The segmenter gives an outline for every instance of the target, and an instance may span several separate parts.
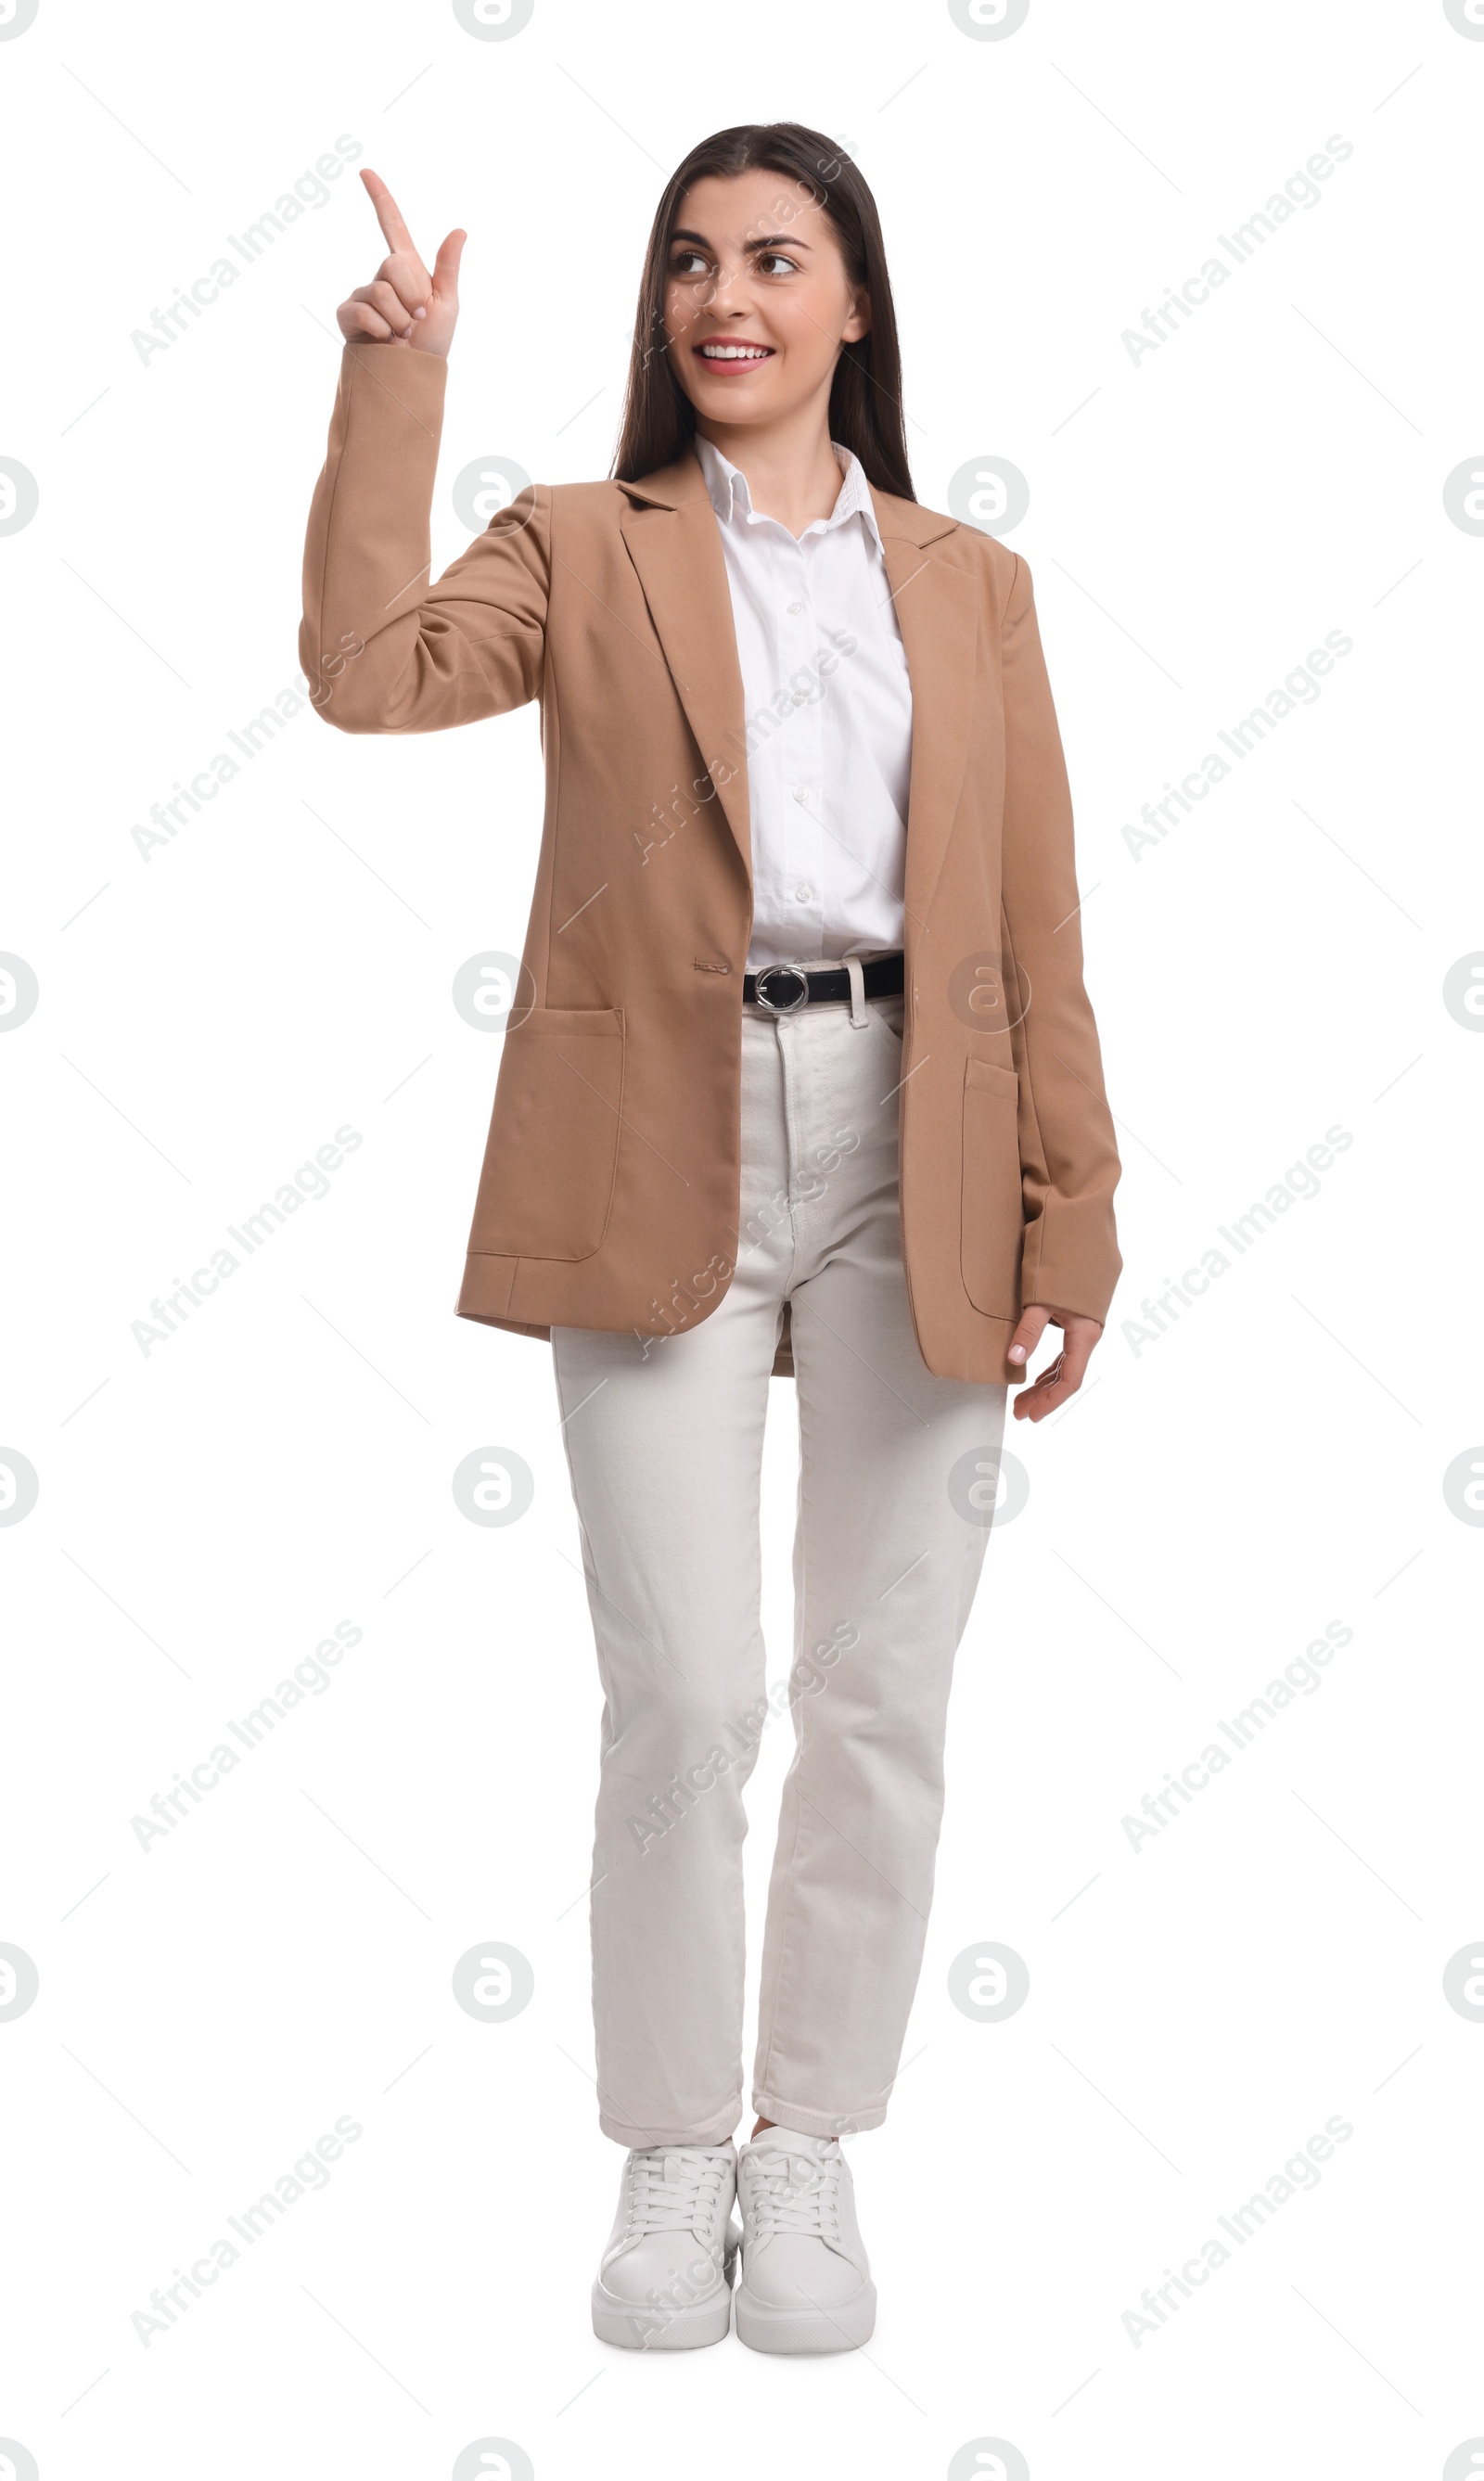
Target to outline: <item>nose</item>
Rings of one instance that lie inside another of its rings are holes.
[[[741,319],[748,316],[750,304],[747,283],[747,271],[744,265],[723,266],[718,270],[714,296],[714,302],[723,315]]]

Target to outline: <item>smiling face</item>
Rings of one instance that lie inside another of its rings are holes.
[[[840,347],[866,335],[870,326],[869,297],[851,282],[835,227],[807,190],[786,175],[761,170],[728,179],[704,177],[682,197],[668,254],[664,297],[664,326],[673,369],[703,428],[777,423],[817,400],[826,405]]]

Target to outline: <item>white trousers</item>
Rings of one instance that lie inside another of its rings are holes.
[[[942,1810],[944,1732],[952,1663],[977,1583],[987,1537],[982,1510],[1002,1438],[1006,1389],[938,1378],[924,1364],[911,1324],[901,1255],[897,1160],[902,1001],[811,1005],[784,1019],[743,1009],[741,1230],[736,1272],[720,1303],[697,1324],[661,1340],[569,1328],[554,1332],[554,1362],[605,1700],[590,1906],[600,2126],[626,2147],[722,2143],[741,2119],[743,1995],[742,1795],[768,1708],[760,1616],[760,1471],[770,1374],[786,1299],[791,1305],[800,1450],[794,1573],[794,1755],[784,1790],[765,1934],[753,2106],[763,2116],[820,2136],[872,2128],[884,2119],[922,1960]]]

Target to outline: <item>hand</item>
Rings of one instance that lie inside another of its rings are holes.
[[[1012,1409],[1015,1418],[1039,1422],[1079,1391],[1092,1352],[1104,1330],[1101,1321],[1055,1307],[1036,1304],[1025,1309],[1008,1349],[1009,1361],[1023,1367],[1028,1364],[1049,1323],[1063,1329],[1065,1341],[1061,1351],[1034,1382],[1015,1395]]]
[[[457,319],[457,274],[466,232],[457,228],[445,236],[430,277],[389,189],[376,172],[364,169],[360,174],[390,249],[372,282],[355,290],[336,310],[339,328],[348,341],[388,342],[446,357]]]

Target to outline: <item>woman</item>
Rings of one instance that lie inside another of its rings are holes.
[[[1051,1322],[1064,1347],[1014,1409],[1041,1421],[1080,1387],[1120,1268],[1110,1204],[1119,1170],[1081,968],[1069,794],[1025,563],[995,541],[916,503],[907,463],[893,305],[874,202],[857,170],[816,133],[786,123],[727,130],[694,149],[665,189],[651,236],[613,478],[524,491],[433,585],[428,531],[463,233],[450,233],[429,276],[384,183],[363,172],[391,254],[338,312],[347,349],[306,548],[301,658],[325,719],[351,733],[436,730],[540,700],[548,798],[536,890],[476,1207],[459,1314],[551,1343],[605,1697],[591,1904],[600,2126],[628,2149],[617,2216],[592,2294],[595,2332],[614,2343],[687,2348],[726,2335],[742,2208],[738,2334],[767,2352],[847,2350],[871,2336],[875,2299],[839,2137],[883,2120],[920,1967],[941,1814],[946,1699],[985,1548],[1007,1391]],[[796,1378],[801,1448],[795,1566],[794,1735],[765,1930],[753,2137],[740,2156],[743,1791],[768,1707],[760,1621],[759,1474],[769,1373]]]

